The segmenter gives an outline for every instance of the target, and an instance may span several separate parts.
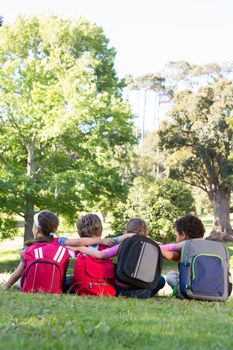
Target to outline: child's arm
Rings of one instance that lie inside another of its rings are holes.
[[[180,260],[180,255],[182,248],[184,244],[184,242],[180,242],[180,243],[169,244],[161,245],[160,246],[161,251],[163,256],[164,257],[169,260],[173,260],[175,262],[179,262]]]
[[[70,239],[68,238],[64,241],[64,245],[67,246],[73,247],[88,246],[93,245],[100,244],[108,246],[112,246],[121,242],[125,239],[134,235],[134,233],[128,233],[118,237],[112,238],[106,238],[96,237],[92,238],[88,237],[83,237],[74,239]]]
[[[174,261],[175,262],[179,262],[180,260],[180,253],[175,251],[170,251],[161,249],[162,254],[165,259]]]
[[[97,251],[99,250],[89,247],[81,247],[77,248],[77,251],[79,251],[87,255],[95,257],[99,259],[109,259],[117,255],[119,244],[117,243],[120,243],[125,239],[130,237],[134,235],[134,233],[127,233],[125,234],[114,238],[116,245],[106,249],[102,251]]]
[[[102,239],[99,237],[89,238],[91,237],[80,237],[82,238],[70,239],[66,239],[64,243],[64,245],[72,247],[86,246],[100,244],[111,246],[116,243],[115,242],[113,238],[108,238]]]
[[[168,244],[164,244],[160,245],[161,250],[171,251],[180,252],[181,252],[183,246],[185,242],[183,241],[184,242],[176,243]]]
[[[125,233],[125,234],[118,236],[114,238],[115,244],[118,244],[124,241],[124,239],[132,237],[132,236],[136,234],[134,233]]]
[[[22,262],[20,262],[18,266],[14,272],[12,273],[7,282],[2,285],[2,288],[5,290],[9,289],[16,281],[18,281],[21,276],[24,269],[24,263]]]
[[[117,255],[117,253],[119,245],[116,245],[114,246],[101,251],[98,250],[90,247],[81,247],[77,248],[77,250],[87,255],[92,256],[99,259],[109,259]]]

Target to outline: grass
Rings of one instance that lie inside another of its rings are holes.
[[[214,303],[197,301],[179,300],[169,296],[157,296],[153,299],[143,300],[101,297],[101,298],[64,295],[23,294],[16,290],[12,289],[7,292],[0,290],[0,349],[23,350],[27,349],[34,350],[66,349],[89,350],[95,349],[100,350],[108,348],[112,350],[131,349],[139,350],[156,349],[162,350],[173,349],[206,350],[217,349],[232,350],[233,342],[231,335],[233,316],[233,295],[224,303]],[[0,276],[5,276],[4,273],[12,271],[18,264],[19,250],[14,248],[3,250],[0,245]],[[163,273],[176,269],[178,265],[164,260]],[[228,244],[232,268],[233,266],[233,244]],[[72,268],[74,261],[71,261],[68,272],[72,274]]]
[[[231,335],[233,316],[232,312],[233,302],[232,297],[225,303],[213,303],[193,301],[181,301],[173,298],[157,297],[150,300],[138,300],[119,298],[90,298],[65,295],[61,296],[49,295],[25,295],[13,290],[8,292],[0,291],[0,349],[28,349],[32,350],[43,349],[107,349],[159,349],[163,350],[172,349],[232,349],[233,343]]]

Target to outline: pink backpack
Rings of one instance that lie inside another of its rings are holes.
[[[108,296],[115,296],[116,294],[114,283],[114,267],[112,263],[111,259],[101,260],[93,257],[87,256],[80,252],[77,256],[76,261],[74,267],[74,274],[72,283],[71,283],[77,294],[81,295],[94,296],[101,296],[99,295]],[[98,250],[104,250],[101,245]],[[103,248],[106,249],[106,246]]]
[[[22,275],[21,284],[21,290],[24,292],[33,292],[31,293],[39,292],[55,294],[61,294],[64,286],[65,278],[65,274],[68,266],[69,260],[69,254],[67,248],[63,246],[58,244],[56,238],[50,243],[42,243],[34,244],[25,249],[23,254],[24,258],[25,268]]]

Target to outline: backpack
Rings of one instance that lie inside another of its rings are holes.
[[[181,261],[179,265],[180,279],[180,291],[183,297],[190,299],[196,299],[214,301],[224,301],[228,299],[230,286],[229,281],[229,254],[223,243],[201,239],[186,240],[181,253]]]
[[[69,260],[69,254],[67,248],[61,245],[56,244],[56,239],[54,242],[48,243],[42,243],[34,244],[30,246],[25,249],[23,255],[25,266],[22,276],[21,283],[21,290],[24,292],[33,292],[31,293],[39,292],[55,294],[60,294],[62,293],[65,281],[65,274],[68,266]]]
[[[116,294],[114,283],[114,267],[112,263],[111,259],[103,259],[103,260],[88,256],[82,253],[79,253],[76,258],[74,269],[74,274],[73,279],[71,283],[71,289],[74,289],[76,293],[80,295],[95,296],[101,296],[99,295],[108,296],[115,296]],[[106,249],[106,245],[105,247],[99,246],[99,250]]]
[[[124,240],[119,247],[116,274],[117,279],[127,284],[138,288],[149,289],[153,289],[157,287],[161,275],[162,265],[162,256],[161,251],[159,246],[156,242],[149,238],[144,236],[135,235],[131,237]]]

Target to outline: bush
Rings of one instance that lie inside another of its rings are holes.
[[[11,238],[15,236],[18,232],[18,230],[15,219],[11,216],[0,214],[0,240],[2,240],[6,238]]]
[[[170,179],[156,181],[139,177],[136,178],[132,187],[130,190],[126,203],[122,203],[117,206],[113,213],[113,219],[111,225],[112,229],[117,234],[124,231],[128,220],[133,217],[140,217],[146,221],[149,227],[149,236],[159,241],[166,242],[174,240],[173,225],[176,219],[188,213],[195,211],[194,202],[190,189],[181,183]]]

